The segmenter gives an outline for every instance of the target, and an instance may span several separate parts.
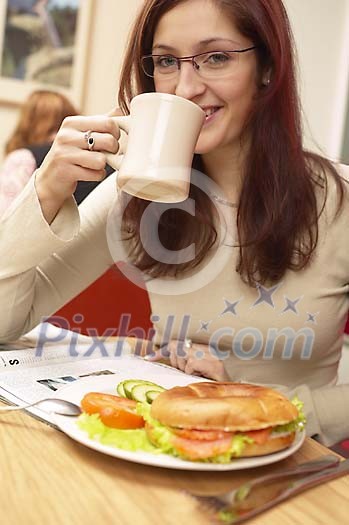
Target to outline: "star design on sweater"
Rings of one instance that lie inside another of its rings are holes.
[[[267,304],[273,308],[275,308],[275,306],[272,297],[273,295],[281,285],[283,283],[279,283],[279,284],[273,286],[269,288],[263,286],[259,284],[256,285],[259,293],[259,297],[258,298],[252,306],[251,308],[253,308],[259,305],[260,304],[266,303]]]
[[[288,297],[284,296],[286,302],[286,306],[285,307],[282,311],[281,313],[285,313],[288,311],[290,311],[296,314],[297,315],[299,315],[298,311],[296,307],[296,306],[298,303],[303,297],[303,296],[298,298],[294,300],[289,299]]]
[[[242,298],[241,298],[234,302],[231,302],[226,299],[224,299],[224,300],[226,307],[222,313],[219,315],[222,316],[227,313],[230,313],[236,316],[237,316],[236,308],[239,303],[241,302]]]
[[[314,314],[307,312],[308,319],[305,321],[313,324],[317,324],[316,318],[319,312],[318,312]]]
[[[196,331],[199,332],[203,332],[201,331],[208,332],[209,332],[209,325],[210,325],[212,321],[204,321],[200,320],[200,328]]]

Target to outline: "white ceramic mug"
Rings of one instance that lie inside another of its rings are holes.
[[[129,194],[147,200],[170,203],[183,201],[188,197],[192,162],[195,148],[205,117],[204,111],[197,105],[192,102],[178,96],[155,92],[138,95],[132,99],[130,107],[130,116],[112,117],[123,131],[128,134],[126,150],[124,155],[107,153],[107,161],[110,166],[119,171],[117,178],[118,187]]]

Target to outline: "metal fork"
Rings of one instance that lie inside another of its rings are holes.
[[[349,459],[341,462],[339,457],[330,455],[314,461],[304,463],[292,468],[265,475],[244,484],[231,491],[209,496],[186,492],[198,501],[201,509],[210,516],[212,524],[237,524],[247,520],[283,501],[309,488],[338,477],[349,473]]]

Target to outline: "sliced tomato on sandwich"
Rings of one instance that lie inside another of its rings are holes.
[[[213,440],[188,439],[176,436],[173,438],[172,443],[175,449],[183,456],[190,460],[197,460],[210,458],[228,452],[230,449],[232,441],[232,435],[228,435],[227,437],[219,439]]]
[[[183,429],[167,427],[171,434],[170,443],[180,456],[192,461],[208,459],[227,452],[230,450],[234,433],[214,430],[210,431],[193,429]],[[157,439],[154,432],[154,428],[148,421],[145,428],[148,438],[153,444],[157,445]]]
[[[174,448],[182,455],[191,460],[200,460],[210,458],[227,452],[231,449],[233,435],[240,434],[252,439],[255,444],[259,445],[263,445],[267,442],[272,431],[271,427],[265,429],[259,430],[239,432],[230,432],[215,430],[183,429],[175,428],[170,429],[174,434],[172,441]]]
[[[243,434],[253,439],[254,442],[259,445],[262,445],[266,443],[272,431],[272,427],[268,427],[268,428],[260,430],[246,431]]]
[[[207,430],[195,429],[175,428],[171,428],[171,432],[172,432],[177,436],[188,439],[192,440],[207,441],[213,441],[225,438],[229,436],[232,437],[234,433],[232,432],[228,432],[217,430]]]

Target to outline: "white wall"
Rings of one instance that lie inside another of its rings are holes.
[[[333,158],[339,157],[342,140],[347,93],[349,61],[349,0],[283,0],[289,12],[296,38],[301,72],[300,80],[303,106],[307,123],[305,145],[313,149],[320,149]],[[92,24],[89,46],[89,60],[86,78],[84,101],[81,110],[86,114],[103,113],[112,108],[116,103],[119,70],[124,50],[126,37],[135,12],[143,0],[94,0],[95,8]],[[0,161],[4,142],[15,124],[18,108],[0,103]]]
[[[348,94],[349,66],[349,0],[284,0],[290,16],[297,43],[300,69],[300,86],[305,120],[305,145],[310,148],[322,151],[331,157],[336,158],[340,157],[344,129],[344,124]]]
[[[111,110],[117,103],[118,78],[129,30],[136,13],[143,0],[95,0],[95,13],[92,30],[92,37],[89,48],[90,52],[89,69],[86,80],[87,89],[83,109],[86,114],[95,114]]]

